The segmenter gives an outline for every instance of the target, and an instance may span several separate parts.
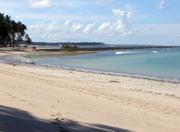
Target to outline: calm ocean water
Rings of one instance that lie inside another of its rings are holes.
[[[34,60],[37,64],[54,66],[57,67],[61,66],[66,67],[82,69],[86,69],[90,70],[101,71],[131,75],[134,75],[160,79],[164,80],[179,81],[180,81],[180,48],[166,48],[161,49],[145,49],[137,50],[115,51],[101,51],[94,54],[89,54],[73,56],[66,56],[46,57],[35,59]]]

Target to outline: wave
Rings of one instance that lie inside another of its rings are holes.
[[[136,52],[124,51],[119,51],[115,52],[116,55],[120,55],[129,54],[134,54],[138,52]]]
[[[157,54],[159,52],[157,51],[153,51],[154,54]]]
[[[120,55],[131,54],[143,53],[145,52],[138,52],[126,51],[119,51],[115,52],[116,55]],[[153,54],[157,54],[159,52],[155,50],[151,52],[155,53]]]

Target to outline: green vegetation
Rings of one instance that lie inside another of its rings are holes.
[[[26,25],[19,21],[17,22],[11,19],[11,17],[7,15],[5,15],[2,13],[0,13],[0,45],[1,47],[8,46],[17,46],[21,43],[25,41],[28,43],[31,43],[31,39],[27,33],[26,32],[27,28]]]
[[[79,50],[79,47],[75,46],[77,45],[66,44],[62,46],[62,49],[66,51],[75,51]]]

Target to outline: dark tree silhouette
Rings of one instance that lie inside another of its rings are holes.
[[[28,34],[25,35],[25,40],[27,43],[31,43],[32,41]]]
[[[27,33],[26,32],[27,28],[26,25],[19,21],[20,22],[17,22],[11,19],[11,17],[7,15],[5,15],[2,13],[0,13],[0,46],[16,46],[20,44],[21,42],[26,41],[27,43],[31,43],[31,39]]]

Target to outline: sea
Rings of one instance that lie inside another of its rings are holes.
[[[87,71],[92,72],[96,72],[106,74],[111,74],[125,76],[129,76],[136,77],[153,79],[158,80],[176,82],[180,82],[180,48],[176,47],[174,48],[159,48],[143,49],[121,50],[99,51],[95,52],[97,53],[89,54],[84,54],[68,56],[48,56],[40,58],[33,58],[33,61],[37,64],[47,66],[66,68],[77,70]]]

